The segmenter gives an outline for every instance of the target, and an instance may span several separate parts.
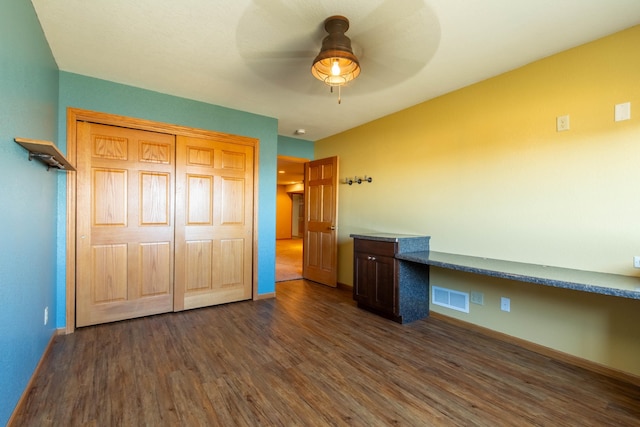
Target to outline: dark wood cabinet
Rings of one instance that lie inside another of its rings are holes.
[[[359,307],[400,323],[408,322],[428,316],[428,293],[429,287],[428,266],[406,263],[396,258],[398,253],[428,250],[429,246],[429,236],[415,236],[380,234],[372,235],[351,235],[354,239],[354,271],[353,296]]]
[[[360,307],[373,310],[384,316],[397,320],[398,313],[397,265],[395,256],[396,243],[371,241],[357,239],[354,245],[354,298]]]

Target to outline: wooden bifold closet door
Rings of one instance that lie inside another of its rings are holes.
[[[160,133],[82,122],[77,122],[77,131],[76,296],[76,326],[84,326],[251,298],[252,289],[253,195],[253,147],[204,139],[189,138]]]
[[[206,139],[178,136],[177,147],[176,236],[175,311],[237,301],[251,298],[252,286],[253,216],[253,147],[222,142],[212,142]]]

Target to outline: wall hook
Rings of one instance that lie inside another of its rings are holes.
[[[364,178],[363,178],[356,176],[352,177],[354,178],[348,177],[344,179],[344,184],[352,185],[353,183],[362,184],[363,182],[367,182],[371,183],[372,181],[372,177],[369,177],[365,175]]]

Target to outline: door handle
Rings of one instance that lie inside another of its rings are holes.
[[[330,226],[329,229],[332,230],[336,230],[336,226]]]

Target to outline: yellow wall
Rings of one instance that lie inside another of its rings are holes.
[[[370,175],[373,183],[339,187],[339,282],[352,285],[352,242],[349,233],[383,231],[431,235],[432,250],[638,276],[640,271],[632,268],[632,257],[640,254],[640,49],[640,25],[627,30],[553,56],[323,140],[316,142],[315,158],[339,155],[341,176]],[[432,268],[431,283],[467,292],[472,290],[485,293],[485,305],[472,305],[469,315],[437,307],[431,309],[640,376],[640,301],[600,296],[460,273]],[[614,104],[631,101],[631,121],[614,122]],[[570,114],[570,131],[556,132],[556,116]],[[499,296],[511,297],[511,313],[499,311]]]

